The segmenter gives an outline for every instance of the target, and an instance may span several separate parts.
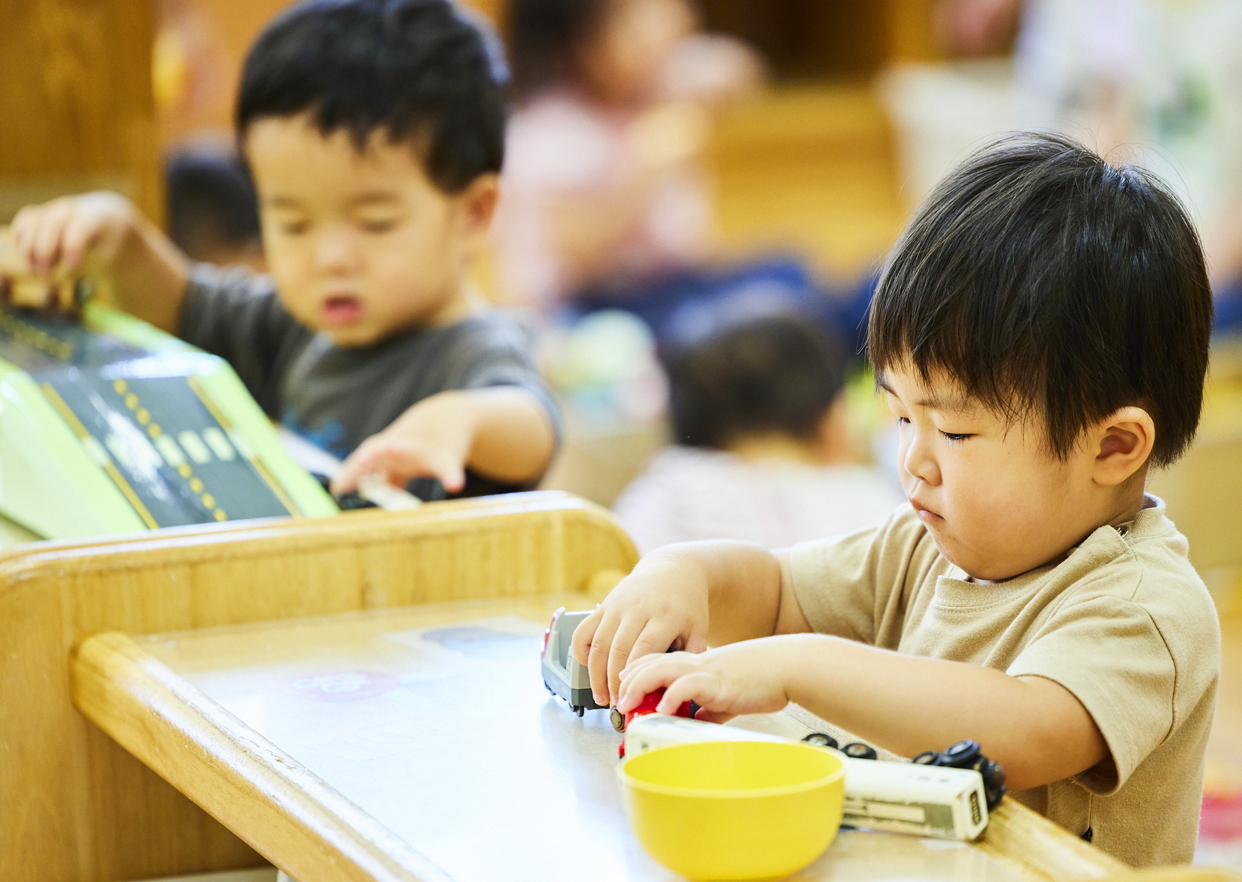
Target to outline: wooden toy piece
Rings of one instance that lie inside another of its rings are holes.
[[[36,309],[52,313],[64,313],[79,317],[84,306],[93,293],[95,284],[87,273],[56,273],[49,277],[35,274],[13,243],[7,227],[0,227],[0,307],[12,306]]]

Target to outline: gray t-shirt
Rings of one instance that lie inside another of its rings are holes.
[[[499,311],[489,311],[454,324],[408,330],[366,347],[337,347],[328,337],[298,324],[282,306],[270,277],[198,263],[193,267],[181,313],[178,335],[187,342],[227,360],[265,412],[290,430],[340,458],[348,456],[362,441],[384,429],[413,404],[441,391],[511,385],[527,389],[542,402],[559,439],[560,420],[556,402],[532,363],[528,335],[515,319]],[[461,497],[526,489],[530,487],[503,485],[469,472]],[[443,498],[444,490],[433,478],[411,481],[410,491],[424,499]]]

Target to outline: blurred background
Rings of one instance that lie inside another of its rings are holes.
[[[770,443],[727,450],[751,462],[779,459],[850,466],[835,486],[874,506],[901,499],[890,464],[890,422],[872,393],[853,338],[873,275],[910,213],[938,178],[968,152],[999,133],[1017,129],[1056,129],[1073,135],[1108,157],[1142,162],[1160,173],[1185,198],[1203,234],[1218,300],[1218,329],[1201,437],[1188,457],[1150,482],[1191,542],[1191,556],[1229,622],[1242,610],[1242,338],[1238,338],[1242,233],[1242,0],[700,0],[616,0],[660,14],[676,40],[643,44],[663,86],[638,98],[626,94],[616,69],[593,70],[595,107],[617,100],[601,131],[624,142],[636,174],[649,176],[651,201],[633,210],[679,221],[649,232],[641,248],[737,283],[809,288],[831,316],[844,388],[810,451]],[[247,45],[286,0],[6,0],[0,50],[0,225],[23,205],[82,190],[112,189],[129,196],[198,259],[263,266],[245,171],[230,158],[232,101]],[[711,505],[746,509],[731,521],[767,518],[754,473],[710,472],[714,465],[658,457],[670,441],[670,375],[656,348],[657,337],[694,338],[695,312],[668,325],[637,308],[605,309],[617,269],[576,253],[550,233],[534,242],[535,209],[554,201],[538,157],[573,142],[573,126],[558,130],[550,106],[584,84],[542,82],[521,86],[495,250],[477,268],[477,281],[492,299],[526,313],[540,340],[541,363],[566,406],[565,448],[544,486],[572,491],[620,510],[644,547],[683,536],[639,535],[641,526],[660,520],[636,478],[670,486],[680,474],[752,489]],[[1242,865],[1242,755],[1242,711],[1242,629],[1227,631],[1226,682],[1209,771],[1202,857]],[[519,30],[513,0],[469,0],[511,43]],[[620,49],[637,47],[650,31],[617,27]],[[567,216],[590,210],[559,193]],[[577,191],[605,186],[585,172]],[[810,518],[813,502],[785,503]],[[536,42],[524,50],[537,68],[541,50]],[[728,527],[729,515],[706,527]]]

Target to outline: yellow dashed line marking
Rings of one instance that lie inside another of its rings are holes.
[[[135,410],[138,406],[138,397],[135,393],[130,393],[125,396],[124,401],[125,405],[131,410]]]
[[[219,509],[215,509],[213,514],[216,520],[221,522],[227,520],[227,515],[223,510]]]
[[[162,433],[162,428],[156,423],[152,423],[148,428],[148,434],[153,439],[158,438]]]
[[[202,493],[204,485],[202,481],[198,478],[194,476],[189,483],[190,489],[196,494]]]
[[[189,478],[192,473],[192,468],[187,464],[183,464],[178,467],[178,473],[184,478]]]
[[[151,417],[149,411],[144,408],[139,408],[136,412],[135,417],[140,425],[145,425],[150,422]]]
[[[18,339],[36,348],[53,357],[63,361],[71,360],[74,350],[72,344],[67,341],[63,341],[41,329],[36,328],[5,312],[0,318],[0,328],[8,332]]]
[[[116,379],[113,383],[113,388],[116,393],[122,395],[127,391],[128,387],[126,380],[122,379]]]
[[[209,509],[214,509],[216,500],[215,500],[214,496],[209,493],[202,494],[201,500],[204,506]]]

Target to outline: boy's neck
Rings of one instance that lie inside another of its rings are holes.
[[[782,435],[769,435],[749,436],[738,440],[726,446],[727,451],[744,460],[752,462],[770,461],[795,462],[806,464],[822,464],[816,444]]]
[[[1110,517],[1106,523],[1114,528],[1133,520],[1146,506],[1145,482],[1146,472],[1146,466],[1125,484],[1119,493]]]
[[[442,304],[410,328],[425,327],[441,327],[453,324],[478,315],[487,309],[488,300],[478,285],[468,278],[464,278],[459,283],[453,294]]]

